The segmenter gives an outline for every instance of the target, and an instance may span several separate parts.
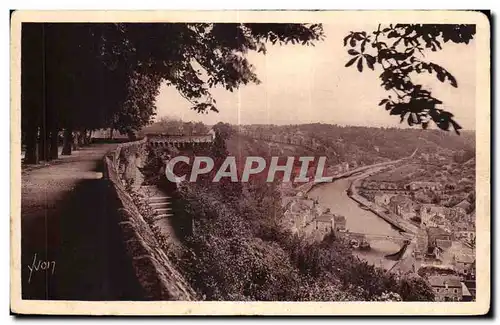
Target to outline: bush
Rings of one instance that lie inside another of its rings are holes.
[[[401,279],[354,256],[348,244],[333,235],[328,236],[321,242],[309,242],[292,234],[281,226],[284,219],[280,194],[275,184],[251,182],[247,183],[211,182],[202,179],[200,183],[180,183],[178,194],[179,202],[184,208],[184,216],[176,214],[175,218],[187,218],[193,221],[193,231],[182,233],[180,237],[185,249],[176,261],[180,270],[200,296],[207,300],[230,300],[339,301],[345,300],[390,301],[431,299],[426,285],[419,280]],[[225,153],[223,141],[218,148],[211,147],[218,155]]]

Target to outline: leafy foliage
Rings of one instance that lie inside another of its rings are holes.
[[[409,126],[421,125],[424,129],[428,127],[429,122],[433,121],[441,130],[449,130],[451,126],[458,134],[461,127],[453,118],[453,114],[439,107],[443,103],[432,95],[431,91],[424,89],[423,85],[413,83],[412,75],[424,73],[434,74],[439,81],[448,83],[454,87],[458,87],[457,81],[453,75],[444,68],[437,64],[425,61],[424,50],[438,51],[442,49],[442,43],[450,42],[467,44],[473,39],[475,32],[475,25],[423,24],[400,24],[385,26],[379,24],[377,30],[367,33],[366,31],[352,32],[344,38],[344,46],[349,47],[347,53],[353,57],[344,66],[349,67],[355,64],[359,72],[362,72],[365,65],[373,71],[377,65],[383,70],[379,77],[385,90],[392,90],[397,97],[390,96],[380,101],[379,106],[383,106],[392,115],[400,116],[401,123],[406,119]]]
[[[138,133],[143,135],[148,134],[159,134],[163,133],[168,134],[191,135],[206,135],[210,129],[206,125],[201,122],[183,122],[182,120],[165,116],[164,116],[156,122],[141,129],[142,130]]]
[[[347,244],[333,236],[328,237],[322,242],[311,243],[292,234],[283,227],[284,216],[281,206],[281,196],[276,184],[259,182],[237,183],[222,180],[218,183],[209,182],[213,175],[208,174],[195,183],[186,182],[181,184],[179,191],[179,203],[183,208],[183,214],[175,214],[176,219],[192,220],[193,230],[179,235],[186,248],[176,262],[197,293],[206,300],[319,301],[358,301],[363,300],[386,301],[399,301],[403,299],[429,300],[429,291],[412,289],[413,282],[404,288],[414,296],[401,292],[402,285],[398,278],[355,257]],[[221,144],[207,148],[203,155],[212,156],[216,162],[215,170],[221,154],[228,154],[221,130],[227,130],[226,125],[219,125],[217,133]]]
[[[130,77],[129,82],[129,90],[121,109],[114,114],[111,127],[125,134],[130,132],[139,131],[142,127],[151,123],[152,119],[156,114],[154,103],[158,94],[161,81],[159,77],[152,74],[141,74],[137,72],[133,72]]]
[[[22,34],[22,111],[23,139],[28,139],[27,158],[33,164],[38,132],[45,134],[44,128],[49,128],[55,140],[60,129],[65,129],[65,139],[70,141],[72,131],[84,131],[110,127],[129,134],[150,123],[155,113],[155,98],[162,81],[173,86],[193,104],[192,108],[199,112],[217,111],[216,104],[210,93],[210,88],[218,86],[233,91],[242,84],[260,82],[245,55],[250,51],[266,52],[266,42],[283,44],[294,43],[309,45],[323,37],[322,26],[317,24],[281,24],[165,23],[23,23]]]
[[[192,108],[198,112],[217,111],[216,103],[209,91],[210,87],[221,86],[232,92],[242,84],[260,83],[245,55],[248,51],[266,52],[266,42],[283,44],[298,43],[309,45],[323,37],[322,26],[317,24],[288,24],[196,23],[134,24],[121,23],[110,25],[105,31],[105,53],[114,63],[123,58],[130,66],[137,66],[153,74],[157,74],[170,85],[174,86],[181,94],[193,104]]]

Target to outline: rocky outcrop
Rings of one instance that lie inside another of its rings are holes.
[[[144,143],[144,139],[140,141],[120,144],[115,151],[105,157],[105,175],[117,196],[119,204],[118,211],[120,218],[119,223],[125,245],[138,279],[143,289],[145,299],[152,300],[196,300],[196,294],[183,277],[175,268],[158,241],[149,225],[139,211],[132,198],[129,194],[126,187],[131,177],[136,180],[137,162],[141,160],[140,150]]]

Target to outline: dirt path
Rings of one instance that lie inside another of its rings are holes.
[[[110,187],[107,180],[101,179],[102,158],[106,152],[114,148],[116,144],[96,144],[77,151],[73,155],[59,159],[48,166],[27,171],[22,174],[21,220],[22,244],[21,268],[22,272],[22,294],[24,299],[103,300],[127,300],[140,298],[140,291],[123,247],[116,219],[116,210],[108,199]]]

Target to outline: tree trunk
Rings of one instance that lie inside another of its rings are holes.
[[[40,132],[38,138],[39,145],[38,146],[38,150],[39,160],[42,161],[47,161],[48,159],[48,143],[49,143],[47,135],[47,131],[46,127],[43,122],[40,127]]]
[[[78,131],[77,134],[77,146],[80,148],[84,146],[84,132],[87,132],[84,130],[82,131]]]
[[[88,144],[91,144],[92,142],[92,135],[93,131],[91,130],[90,130],[88,132],[88,139],[87,137]]]
[[[134,132],[132,131],[128,131],[127,133],[129,141],[134,141],[136,140],[136,136]]]
[[[83,141],[84,145],[89,145],[90,143],[91,131],[89,130],[85,130],[83,134]]]
[[[26,148],[24,162],[26,164],[38,164],[39,162],[37,143],[37,128],[31,128],[33,129],[28,129],[26,132]]]
[[[112,128],[110,128],[109,138],[112,140],[113,139],[114,129]]]
[[[77,139],[78,133],[76,132],[72,132],[72,140],[71,142],[72,150],[77,150],[78,148],[77,143]]]
[[[58,157],[58,128],[53,128],[51,132],[50,139],[50,150],[49,155],[50,159],[57,159]]]
[[[63,138],[63,146],[61,155],[71,155],[72,149],[72,143],[73,141],[72,132],[70,128],[66,128],[64,129]]]

